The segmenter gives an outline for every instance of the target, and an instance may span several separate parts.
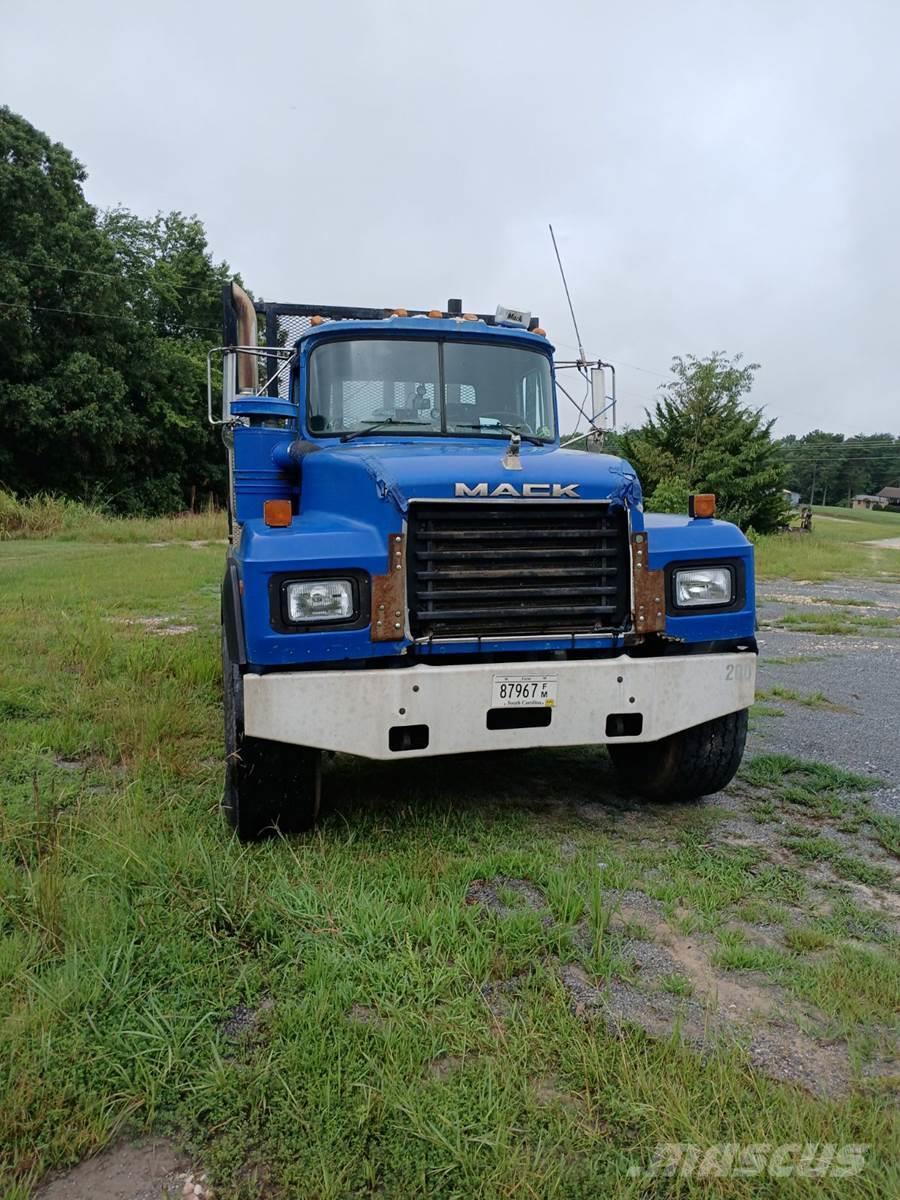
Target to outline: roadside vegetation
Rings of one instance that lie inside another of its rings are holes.
[[[209,505],[201,512],[159,517],[120,517],[102,505],[93,505],[50,494],[39,494],[28,499],[19,499],[6,489],[0,488],[0,540],[52,538],[88,542],[130,542],[135,543],[174,540],[221,540],[227,536],[227,520],[225,512]]]
[[[870,545],[872,541],[900,538],[900,514],[834,507],[815,507],[813,511],[813,527],[810,533],[787,533],[762,536],[756,540],[756,563],[758,579],[787,578],[797,580],[821,581],[846,575],[877,580],[900,581],[900,549]]]
[[[338,759],[327,768],[325,820],[314,836],[241,848],[220,821],[220,692],[217,634],[221,548],[142,522],[144,545],[109,535],[125,523],[86,525],[0,544],[0,1061],[0,1195],[25,1200],[43,1175],[95,1153],[123,1133],[172,1132],[225,1196],[512,1196],[527,1182],[531,1196],[647,1196],[641,1175],[659,1142],[862,1143],[872,1147],[860,1177],[815,1180],[816,1195],[874,1197],[900,1192],[893,1066],[899,986],[897,827],[870,810],[871,780],[777,754],[751,759],[724,804],[655,809],[616,793],[602,750],[379,765]],[[808,1196],[807,1178],[683,1180],[683,1196]],[[194,534],[206,518],[184,518]]]

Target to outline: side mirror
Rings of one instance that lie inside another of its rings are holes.
[[[590,373],[591,401],[591,413],[594,424],[599,428],[606,428],[608,423],[605,411],[609,403],[607,399],[605,372],[603,367],[592,367]]]

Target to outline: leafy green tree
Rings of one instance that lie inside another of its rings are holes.
[[[71,153],[7,108],[0,108],[0,393],[0,483],[24,494],[45,490],[80,498],[103,498],[118,511],[173,511],[198,494],[224,495],[223,452],[205,418],[205,353],[219,339],[221,286],[231,275],[226,263],[213,264],[201,221],[175,212],[145,220],[120,208],[101,216],[83,197],[84,169]]]
[[[142,333],[123,367],[130,405],[139,419],[140,439],[129,447],[129,457],[142,466],[119,506],[126,509],[160,511],[178,508],[193,494],[225,494],[224,454],[219,439],[206,422],[206,352],[220,340],[222,286],[232,276],[227,263],[213,264],[200,219],[175,212],[144,220],[120,208],[104,215],[101,225],[125,271],[130,309]]]
[[[643,426],[620,435],[621,451],[637,469],[650,508],[671,512],[691,492],[713,492],[717,495],[719,515],[757,533],[777,529],[786,519],[783,465],[771,436],[772,421],[765,421],[761,410],[748,406],[742,398],[751,390],[758,364],[742,364],[740,354],[731,359],[719,352],[702,359],[691,355],[673,358],[673,380],[662,387],[662,393]]]
[[[649,511],[677,514],[685,514],[688,509],[688,500],[691,489],[686,479],[680,476],[665,476],[656,486],[653,492],[646,501],[646,506]]]
[[[0,338],[0,420],[5,434],[0,445],[0,481],[18,490],[48,489],[72,492],[103,478],[117,437],[130,418],[121,408],[125,390],[117,366],[123,357],[115,326],[105,315],[122,313],[125,292],[112,247],[97,226],[96,213],[83,196],[84,169],[67,150],[5,107],[0,109]]]

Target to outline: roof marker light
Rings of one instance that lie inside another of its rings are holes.
[[[318,326],[325,323],[325,318],[320,315],[314,315],[310,320],[310,326]]]
[[[433,310],[428,311],[428,318],[439,319],[443,318],[444,314],[439,310]]]
[[[688,499],[688,506],[689,516],[693,519],[699,518],[706,519],[714,517],[716,510],[716,498],[715,494],[691,494]]]

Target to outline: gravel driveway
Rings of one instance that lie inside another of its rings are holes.
[[[757,688],[764,693],[779,685],[803,696],[820,693],[841,711],[774,698],[761,701],[768,708],[778,705],[784,716],[754,716],[748,748],[751,753],[777,751],[822,761],[885,781],[885,787],[873,795],[875,806],[900,815],[900,585],[848,579],[831,583],[766,582],[758,585],[760,661]],[[853,624],[873,617],[893,621],[891,628],[862,627],[852,635],[797,631],[776,626],[788,613],[820,620],[825,615]]]

